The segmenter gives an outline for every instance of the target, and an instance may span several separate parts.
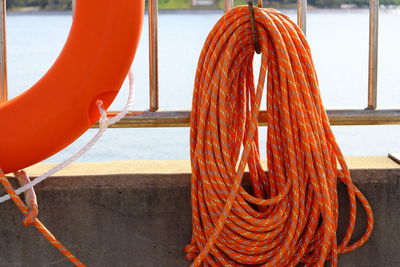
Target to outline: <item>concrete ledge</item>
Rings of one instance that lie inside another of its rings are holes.
[[[40,209],[40,218],[51,231],[88,266],[187,266],[188,262],[184,260],[183,246],[190,240],[191,231],[190,188],[190,165],[188,161],[126,161],[107,163],[77,163],[72,165],[36,188]],[[399,229],[400,207],[400,166],[385,157],[356,157],[347,159],[354,181],[370,201],[375,214],[376,223],[374,232],[368,243],[356,251],[340,256],[341,266],[400,266],[400,233]],[[24,228],[21,224],[21,215],[10,201],[0,205],[1,222],[0,227],[0,266],[70,266],[68,262],[32,228]],[[42,173],[51,165],[41,164],[28,169],[32,177]],[[354,238],[360,236],[365,223],[365,215],[359,210],[359,220]],[[340,187],[341,201],[341,212],[345,218],[348,213],[344,188]]]
[[[92,176],[101,175],[130,174],[168,174],[185,173],[187,174],[191,172],[190,162],[186,160],[144,160],[140,161],[127,161],[105,162],[86,162],[74,163],[54,175],[55,176],[79,176],[88,175]],[[400,169],[400,165],[396,163],[387,157],[376,156],[372,157],[347,157],[346,161],[350,169]],[[44,164],[37,164],[27,169],[31,176],[35,177],[43,173],[56,165],[53,163],[48,163]],[[266,169],[266,161],[265,159],[262,166]]]

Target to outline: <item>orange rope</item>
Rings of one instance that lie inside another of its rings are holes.
[[[33,224],[40,233],[56,248],[71,262],[75,265],[81,267],[87,266],[82,263],[68,250],[67,250],[65,246],[60,243],[42,223],[38,219],[34,219]],[[6,191],[9,195],[11,199],[25,217],[28,214],[29,210],[28,208],[16,193],[12,186],[4,174],[2,170],[0,170],[0,182],[3,186]],[[25,218],[23,221],[26,222]]]
[[[352,182],[348,168],[333,135],[322,102],[309,46],[301,29],[285,15],[273,9],[254,8],[262,54],[258,86],[254,87],[253,65],[254,47],[248,6],[239,6],[225,14],[213,28],[204,45],[199,61],[195,80],[191,124],[192,200],[192,242],[185,247],[187,260],[194,260],[193,266],[235,266],[242,265],[295,266],[302,261],[307,266],[323,266],[328,259],[333,267],[337,265],[337,255],[354,250],[366,242],[373,228],[373,215],[368,201]],[[268,174],[261,168],[258,140],[258,117],[265,80],[267,78],[267,117],[268,125],[267,152]],[[339,244],[336,236],[339,215],[337,186],[338,180],[346,185],[350,202],[350,215],[346,235]],[[360,201],[367,214],[368,222],[364,235],[355,243],[349,244],[354,228],[356,217],[356,198]],[[248,166],[254,197],[242,187],[242,179],[246,165]]]

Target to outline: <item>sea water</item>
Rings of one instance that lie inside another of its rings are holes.
[[[313,10],[308,13],[307,24],[307,33],[319,79],[322,97],[327,108],[365,108],[367,100],[368,58],[368,10]],[[184,12],[159,12],[159,58],[160,110],[190,109],[194,76],[197,62],[201,48],[208,33],[223,13],[220,11],[188,11]],[[10,97],[14,97],[30,87],[45,74],[57,57],[67,37],[72,20],[71,13],[10,13],[7,22],[8,85]],[[95,147],[79,160],[90,161],[182,159],[189,159],[189,128],[147,128],[145,129],[109,129]],[[380,10],[379,26],[378,108],[400,108],[400,12],[393,10],[388,11]],[[400,126],[333,126],[339,144],[345,155],[385,155],[389,152],[400,152]],[[136,88],[134,110],[148,109],[149,100],[148,83],[148,25],[146,16],[141,40],[133,66]],[[69,147],[48,160],[52,162],[61,161],[76,151],[94,135],[95,130],[91,129]],[[123,107],[127,94],[126,82],[111,109],[115,110]],[[260,127],[261,155],[265,156],[266,127]],[[296,15],[294,10],[289,10],[285,12],[295,21]]]

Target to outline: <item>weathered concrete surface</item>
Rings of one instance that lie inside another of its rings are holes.
[[[188,162],[167,161],[157,162],[129,162],[84,164],[76,164],[40,185],[36,188],[40,207],[40,218],[51,231],[88,266],[187,266],[182,248],[190,239],[191,230],[190,203],[190,167]],[[375,215],[376,223],[373,235],[366,245],[356,251],[340,256],[340,266],[400,266],[400,167],[384,157],[375,158],[352,158],[348,159],[354,181],[365,194],[372,204]],[[68,262],[31,227],[26,228],[21,225],[21,215],[11,202],[0,204],[0,266],[70,266]],[[345,217],[348,211],[343,188],[341,188],[341,212]],[[355,237],[359,236],[365,222],[364,214],[360,211],[360,218]],[[34,174],[40,173],[49,166],[39,165],[29,170]]]

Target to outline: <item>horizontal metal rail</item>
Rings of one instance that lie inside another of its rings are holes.
[[[400,109],[387,109],[367,110],[359,109],[336,109],[332,110],[327,110],[328,117],[332,125],[400,125]],[[145,111],[137,111],[135,112],[130,112],[123,120],[110,127],[115,128],[136,128],[159,127],[186,127],[190,126],[190,111],[159,111],[155,112]],[[266,111],[261,111],[259,115],[259,126],[267,126],[267,115]],[[109,112],[108,116],[115,116],[117,112]],[[99,124],[96,124],[92,127],[97,128]]]

